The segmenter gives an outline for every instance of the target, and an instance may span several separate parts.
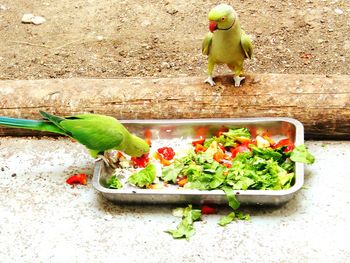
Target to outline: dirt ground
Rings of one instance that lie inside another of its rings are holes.
[[[201,41],[208,29],[207,12],[219,2],[214,1],[178,0],[136,0],[132,1],[98,0],[33,0],[29,1],[17,0],[0,0],[0,79],[25,79],[81,77],[102,78],[111,78],[131,76],[185,76],[206,75],[206,57],[201,54]],[[250,0],[228,1],[238,12],[242,27],[254,38],[255,54],[253,59],[246,62],[246,72],[340,74],[350,74],[350,1],[324,0],[289,1],[269,0],[262,1]],[[31,13],[45,17],[46,22],[40,25],[26,24],[20,23],[24,13]],[[229,69],[222,67],[216,73],[228,73]]]

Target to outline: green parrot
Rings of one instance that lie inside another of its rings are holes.
[[[20,119],[4,117],[0,117],[0,125],[10,127],[29,129],[33,130],[51,132],[71,137],[72,138],[85,146],[89,151],[92,157],[96,158],[98,155],[102,155],[109,150],[119,150],[131,156],[140,157],[149,151],[149,145],[142,139],[132,134],[118,121],[115,118],[107,116],[95,114],[84,114],[62,118],[42,111],[40,113],[46,120],[36,120]]]
[[[214,87],[215,83],[212,76],[214,67],[217,64],[227,64],[234,74],[234,81],[236,87],[240,86],[241,81],[246,77],[241,77],[244,59],[253,57],[253,47],[251,39],[241,28],[237,14],[233,8],[226,4],[220,4],[212,9],[208,14],[209,22],[209,29],[211,32],[207,33],[202,43],[202,52],[204,55],[208,55],[208,73],[209,77],[204,81]]]

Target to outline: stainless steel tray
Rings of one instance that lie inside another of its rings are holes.
[[[229,127],[242,127],[255,128],[262,132],[266,132],[275,137],[288,137],[297,145],[304,144],[304,131],[303,126],[299,121],[289,118],[249,118],[245,119],[200,119],[178,120],[134,120],[120,121],[133,133],[142,136],[146,129],[150,129],[154,138],[164,139],[181,138],[194,138],[195,134],[198,129],[206,130],[208,137],[215,134],[222,126]],[[203,203],[220,204],[226,204],[227,200],[225,194],[222,190],[213,190],[209,191],[205,190],[169,189],[110,189],[103,186],[103,179],[112,172],[102,161],[98,161],[95,165],[93,179],[93,184],[96,190],[100,192],[106,198],[114,202],[133,203],[152,203],[150,204],[163,203],[169,204],[176,203],[188,203],[199,204]],[[296,163],[295,174],[295,182],[293,186],[286,190],[240,190],[236,191],[236,198],[243,204],[281,205],[290,200],[298,190],[302,187],[304,180],[304,167],[302,163]]]

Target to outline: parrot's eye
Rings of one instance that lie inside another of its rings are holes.
[[[222,16],[221,21],[225,21],[225,17],[223,17]]]

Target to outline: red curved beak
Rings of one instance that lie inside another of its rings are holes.
[[[217,29],[217,23],[213,21],[210,21],[209,24],[209,29],[212,33],[213,32]]]

